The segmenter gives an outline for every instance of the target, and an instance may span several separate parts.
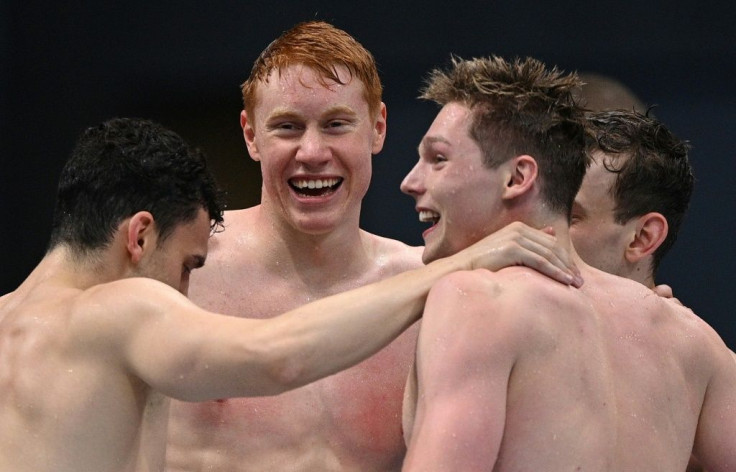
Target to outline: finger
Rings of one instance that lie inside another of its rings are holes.
[[[582,280],[580,272],[578,268],[567,250],[546,239],[540,240],[530,238],[526,240],[519,240],[519,244],[523,246],[527,249],[542,256],[556,266],[565,270],[578,279],[575,284],[582,284]]]
[[[565,251],[555,246],[550,247],[525,238],[524,240],[518,241],[520,245],[516,255],[517,264],[525,265],[561,282],[578,287],[582,286],[583,281],[577,268],[570,260]]]

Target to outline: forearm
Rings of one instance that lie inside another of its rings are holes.
[[[280,346],[288,357],[284,362],[285,381],[293,387],[305,384],[351,366],[370,356],[385,346],[420,318],[429,289],[441,277],[454,271],[467,268],[466,257],[453,257],[436,261],[426,266],[405,272],[382,281],[313,302],[273,319],[272,334],[284,341]]]

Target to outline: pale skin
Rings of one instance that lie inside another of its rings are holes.
[[[736,424],[728,406],[736,403],[736,368],[723,342],[708,325],[682,305],[656,295],[644,285],[599,271],[585,264],[573,251],[565,218],[551,214],[535,201],[537,172],[532,156],[518,156],[477,179],[485,179],[502,203],[494,218],[501,224],[515,218],[534,224],[552,224],[560,242],[574,254],[586,282],[580,289],[565,286],[525,268],[509,268],[493,273],[484,270],[451,274],[433,287],[428,298],[418,342],[415,370],[410,379],[405,400],[404,423],[409,447],[403,471],[614,470],[685,470],[693,448],[708,470],[732,470],[736,460]],[[456,102],[445,105],[426,135],[450,143],[447,147],[420,146],[420,159],[401,187],[417,199],[417,207],[435,211],[435,225],[424,234],[430,260],[463,245],[462,234],[450,232],[442,223],[461,209],[463,187],[455,186],[453,176],[480,165],[480,154],[467,147],[468,109]],[[466,153],[453,152],[465,146]]]
[[[314,300],[371,283],[421,266],[421,250],[359,229],[360,204],[369,184],[371,155],[381,151],[386,131],[386,110],[383,103],[372,117],[363,96],[363,85],[357,80],[327,88],[318,83],[313,70],[293,65],[260,85],[253,117],[242,112],[241,123],[250,155],[261,163],[263,176],[262,203],[254,208],[225,212],[225,231],[212,237],[210,263],[193,278],[191,298],[205,308],[235,316],[266,319]],[[169,472],[206,470],[301,471],[399,471],[405,453],[400,422],[403,389],[415,349],[416,327],[412,327],[376,355],[345,371],[276,397],[227,399],[197,404],[174,402],[169,427],[166,468]],[[573,267],[560,262],[564,257],[555,244],[555,237],[518,225],[498,235],[495,268],[524,263],[573,284]],[[309,181],[340,185],[331,191],[304,195],[294,187]]]
[[[245,395],[274,395],[334,373],[374,354],[419,318],[428,289],[441,275],[479,265],[494,267],[499,259],[497,240],[489,240],[456,257],[408,271],[383,281],[321,300],[265,320],[221,315],[199,308],[186,298],[190,272],[205,263],[210,229],[208,215],[201,209],[195,220],[179,225],[167,240],[159,242],[154,217],[146,211],[137,213],[121,223],[110,245],[87,258],[75,258],[64,244],[49,253],[18,289],[0,298],[0,387],[0,469],[23,472],[134,471],[157,471],[163,468],[168,397],[194,402]]]
[[[663,242],[669,230],[666,218],[660,213],[650,212],[623,223],[616,222],[614,213],[615,201],[611,190],[617,176],[604,166],[606,155],[596,150],[592,155],[592,160],[573,204],[570,234],[578,254],[590,265],[606,272],[637,281],[654,290],[655,284],[652,266],[653,253]]]
[[[666,218],[658,212],[649,212],[622,223],[615,220],[615,202],[612,189],[617,175],[605,166],[609,158],[601,150],[592,152],[592,160],[573,205],[570,234],[576,250],[585,262],[598,269],[637,281],[654,290],[658,295],[678,301],[674,296],[671,287],[664,285],[656,285],[653,270],[653,254],[664,241],[669,230]],[[693,458],[687,470],[694,472],[702,469]],[[736,354],[731,352],[732,356],[736,362]],[[626,157],[619,155],[618,160]]]

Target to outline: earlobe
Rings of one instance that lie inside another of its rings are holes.
[[[260,157],[257,146],[255,140],[255,131],[252,125],[252,121],[248,119],[246,111],[242,109],[240,116],[240,124],[243,131],[243,134],[247,149],[250,156],[254,161],[260,161]]]
[[[629,262],[634,263],[654,253],[661,245],[667,237],[668,231],[668,224],[666,219],[662,214],[655,212],[651,212],[639,217],[636,224],[636,232],[632,241],[626,249],[625,256]]]
[[[151,213],[146,211],[141,211],[130,217],[127,223],[126,248],[132,262],[136,264],[139,263],[149,246],[155,246],[155,240],[157,235],[153,217]]]
[[[386,135],[387,127],[387,109],[384,103],[381,101],[380,107],[374,126],[372,147],[371,154],[378,154],[382,150]]]
[[[513,199],[525,194],[531,190],[537,178],[538,172],[538,166],[536,161],[532,156],[526,155],[520,155],[507,162],[508,166],[508,174],[506,187],[503,197],[505,199]]]

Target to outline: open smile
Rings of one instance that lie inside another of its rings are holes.
[[[325,196],[334,193],[339,188],[343,181],[343,178],[329,178],[319,179],[299,178],[289,179],[289,186],[300,196],[313,197]]]

